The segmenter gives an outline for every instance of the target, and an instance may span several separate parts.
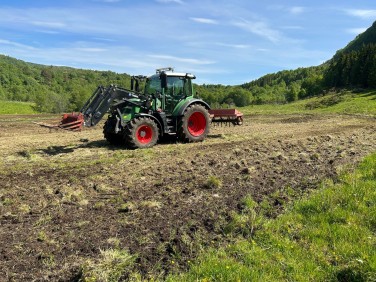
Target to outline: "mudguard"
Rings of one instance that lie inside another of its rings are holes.
[[[138,113],[135,117],[141,116],[142,117],[148,117],[154,121],[155,121],[160,130],[160,134],[163,135],[164,129],[164,128],[159,120],[154,116],[149,114],[143,113]]]
[[[203,106],[208,110],[210,110],[210,106],[204,101],[200,99],[195,98],[184,101],[181,101],[184,103],[180,104],[180,102],[176,107],[173,113],[173,116],[181,116],[185,113],[184,112],[190,105],[195,104],[199,104]]]

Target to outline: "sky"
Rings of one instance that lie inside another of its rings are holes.
[[[120,73],[149,75],[154,74],[156,68],[173,67],[178,72],[188,72],[196,75],[198,84],[212,84],[237,85],[251,81],[269,73],[301,67],[316,66],[330,59],[338,49],[343,48],[360,33],[366,30],[376,19],[376,0],[370,0],[324,0],[307,1],[267,0],[137,0],[1,0],[0,5],[0,53],[29,62],[48,65],[67,66],[78,68],[98,70],[108,70]]]

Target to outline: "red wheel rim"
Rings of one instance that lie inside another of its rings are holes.
[[[204,114],[200,112],[195,112],[189,117],[188,122],[188,130],[191,135],[196,137],[201,135],[205,132],[206,126],[206,119]]]
[[[139,142],[143,144],[146,144],[152,141],[153,133],[152,129],[150,126],[146,125],[143,125],[138,128],[136,133],[136,137]]]

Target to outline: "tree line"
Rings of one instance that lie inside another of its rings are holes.
[[[0,99],[4,100],[30,102],[35,102],[36,110],[40,112],[51,112],[56,113],[74,111],[78,111],[84,103],[92,94],[98,85],[104,85],[115,84],[127,87],[130,87],[130,76],[126,74],[120,74],[109,71],[101,71],[78,69],[66,67],[47,66],[29,63],[6,56],[0,55]]]

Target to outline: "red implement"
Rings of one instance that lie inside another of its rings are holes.
[[[84,118],[82,113],[69,113],[71,114],[64,113],[62,119],[58,126],[60,128],[73,131],[81,131],[84,122]]]
[[[208,111],[210,112],[209,113],[213,123],[231,123],[234,125],[242,125],[243,123],[243,113],[235,109],[212,109]]]
[[[84,123],[84,118],[82,113],[68,113],[70,114],[64,113],[61,120],[58,124],[49,124],[41,122],[32,122],[46,128],[53,129],[62,129],[72,131],[81,131]]]

